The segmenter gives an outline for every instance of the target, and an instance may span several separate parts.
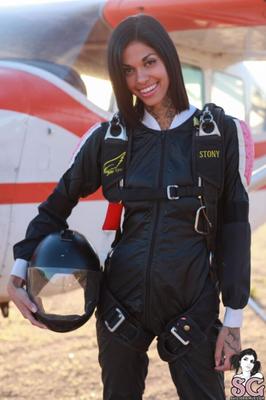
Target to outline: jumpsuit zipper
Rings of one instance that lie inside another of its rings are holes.
[[[151,327],[150,309],[151,301],[150,297],[151,287],[151,269],[154,248],[155,242],[155,235],[158,223],[160,206],[159,201],[161,200],[157,200],[155,204],[154,221],[152,231],[152,235],[147,264],[146,271],[146,283],[145,306],[145,318],[144,316],[146,326]],[[165,132],[160,132],[161,147],[160,162],[158,182],[158,188],[162,187],[163,168],[164,164],[165,142]]]

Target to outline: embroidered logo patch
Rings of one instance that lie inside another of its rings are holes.
[[[200,150],[199,153],[199,158],[219,158],[220,156],[220,150]]]
[[[121,166],[125,158],[126,152],[121,153],[121,154],[114,158],[105,162],[103,166],[103,173],[108,176],[113,174],[115,173],[122,172],[123,170],[123,168]]]

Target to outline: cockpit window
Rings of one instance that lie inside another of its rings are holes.
[[[112,89],[111,82],[108,80],[97,78],[92,77],[87,75],[80,75],[86,87],[87,94],[87,98],[93,103],[102,109],[106,111],[114,112],[115,111],[113,103],[115,101]]]
[[[253,86],[251,94],[251,101],[250,118],[249,122],[253,132],[256,134],[260,134],[264,132],[266,132],[266,97],[260,89],[260,88]]]
[[[182,70],[185,83],[190,103],[197,107],[197,108],[202,109],[204,101],[204,97],[203,95],[204,91],[204,87],[203,82],[204,82],[203,73],[201,69],[197,67],[185,64],[182,64]]]
[[[244,88],[244,84],[243,80],[230,74],[223,72],[217,72],[219,71],[213,73],[213,82],[211,94],[211,101],[222,106],[227,114],[235,116],[240,119],[245,120],[245,109]]]

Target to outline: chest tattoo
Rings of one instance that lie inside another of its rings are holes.
[[[160,106],[156,107],[150,106],[146,107],[148,112],[155,118],[159,125],[162,130],[166,130],[170,127],[173,120],[177,112],[170,98],[165,98],[160,105]]]

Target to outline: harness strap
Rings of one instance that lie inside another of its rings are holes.
[[[98,307],[99,316],[103,320],[106,327],[110,333],[114,335],[114,337],[121,341],[125,344],[136,350],[143,352],[148,350],[149,346],[154,338],[154,335],[146,330],[144,330],[140,323],[131,316],[125,309],[120,302],[116,300],[110,291],[105,284],[102,290],[101,297]]]
[[[207,332],[214,324],[218,318],[219,310],[219,298],[213,287],[211,282],[209,281],[203,293],[193,306],[182,314],[177,316],[167,323],[163,331],[158,337],[158,342],[157,344],[158,352],[162,360],[169,362],[173,362],[178,358],[182,356],[191,349],[191,346],[195,348],[199,347],[203,343],[207,340]]]
[[[206,237],[207,243],[207,247],[210,252],[214,252],[216,243],[215,244],[216,239],[217,223],[217,211],[218,197],[218,193],[217,188],[209,184],[205,184],[205,193],[204,200],[205,200],[207,216],[209,221],[211,221],[211,225],[209,228],[209,233]]]
[[[219,300],[218,294],[215,295],[212,283],[209,281],[203,294],[191,308],[182,314],[177,316],[167,323],[164,329],[159,335],[157,339],[158,341],[157,345],[159,354],[163,361],[171,362],[184,355],[192,346],[196,348],[202,344],[207,338],[206,333],[218,318]],[[107,329],[116,339],[137,351],[147,351],[155,336],[152,332],[145,330],[138,321],[130,315],[123,305],[115,298],[104,282],[101,294],[101,297],[97,309],[99,316],[103,321]]]
[[[179,186],[173,184],[163,188],[120,188],[120,196],[122,202],[127,201],[144,201],[169,199],[170,200],[176,200],[182,197],[196,197],[204,195],[204,188],[197,186]]]
[[[200,115],[200,122],[194,125],[195,129],[195,133],[193,141],[193,149],[192,151],[194,160],[193,163],[194,177],[196,182],[200,177],[204,190],[204,194],[202,198],[202,206],[205,206],[204,212],[207,219],[201,219],[201,223],[206,224],[201,230],[205,232],[208,250],[214,254],[217,228],[217,216],[218,200],[223,188],[224,178],[224,157],[223,134],[224,112],[222,108],[212,103],[208,103],[204,107]],[[206,225],[207,222],[211,222],[210,223]]]
[[[190,345],[196,347],[201,345],[207,338],[205,331],[208,329],[200,327],[198,323],[187,314],[185,314],[172,320],[166,325],[165,329],[158,338],[158,342],[157,346],[160,357],[163,361],[171,362],[182,356],[190,349]]]

